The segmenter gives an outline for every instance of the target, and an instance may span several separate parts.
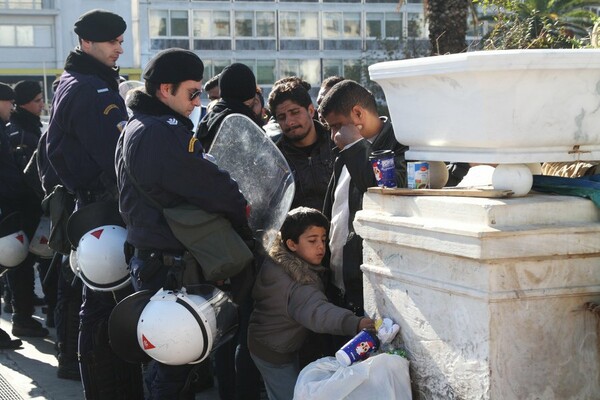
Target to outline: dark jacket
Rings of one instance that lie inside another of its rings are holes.
[[[42,125],[40,117],[29,112],[21,107],[17,107],[15,112],[11,116],[11,131],[9,137],[13,151],[14,151],[16,160],[22,171],[31,158],[37,147],[42,131],[41,132]]]
[[[286,159],[293,173],[295,185],[295,193],[291,208],[295,208],[299,206],[311,207],[320,210],[322,209],[328,184],[332,176],[334,155],[333,149],[335,146],[330,139],[330,133],[320,122],[314,121],[317,134],[317,143],[313,146],[309,156],[303,149],[294,146],[293,142],[282,135],[276,144]]]
[[[250,108],[241,101],[234,99],[221,98],[211,109],[200,122],[196,135],[206,152],[208,152],[224,118],[232,113],[242,114],[248,117],[261,127],[262,123]]]
[[[26,187],[24,182],[22,173],[19,169],[12,154],[9,139],[7,135],[7,125],[0,118],[0,206],[3,216],[7,214],[9,210],[13,211],[18,208],[19,200],[26,194]]]
[[[362,312],[363,299],[362,274],[360,267],[362,263],[362,238],[356,234],[353,224],[356,213],[362,209],[363,196],[369,187],[378,186],[368,157],[372,151],[391,149],[395,152],[396,185],[401,188],[406,186],[406,164],[404,155],[408,147],[398,143],[394,135],[391,122],[386,118],[382,130],[371,145],[365,138],[343,151],[338,151],[338,155],[334,163],[334,172],[328,187],[323,212],[331,220],[334,195],[338,179],[345,164],[351,177],[349,189],[349,204],[348,237],[343,249],[343,277],[346,293],[344,301],[348,307],[355,307]]]
[[[142,91],[138,91],[132,97],[128,105],[133,114],[125,129],[117,147],[116,156],[120,210],[128,229],[128,242],[137,248],[167,250],[183,250],[181,243],[175,238],[161,212],[139,193],[125,170],[125,162],[130,173],[146,193],[163,207],[171,207],[184,203],[190,203],[208,212],[221,214],[229,220],[234,227],[247,225],[245,210],[246,202],[237,185],[227,173],[205,158],[202,146],[192,135],[192,123],[188,118],[177,113],[161,102]]]
[[[47,131],[42,134],[42,135],[39,141],[36,156],[37,169],[41,185],[45,195],[50,194],[54,189],[56,185],[61,184],[60,180],[57,175],[48,158],[46,145]]]
[[[128,118],[124,102],[118,91],[118,69],[107,67],[92,57],[76,49],[68,57],[53,100],[47,139],[48,157],[58,176],[68,190],[78,195],[85,191],[101,194],[113,190],[116,195],[116,177],[114,167],[114,154],[118,138]]]
[[[248,345],[251,353],[268,362],[282,364],[291,362],[301,347],[309,331],[339,335],[353,336],[357,331],[360,319],[351,312],[330,303],[324,293],[324,284],[322,278],[326,271],[323,266],[310,264],[298,257],[284,246],[279,236],[269,252],[271,258],[266,259],[261,268],[252,293],[255,303],[248,329]]]

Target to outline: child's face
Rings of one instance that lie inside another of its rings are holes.
[[[327,237],[325,227],[310,226],[300,236],[297,244],[291,239],[286,240],[287,247],[299,257],[311,264],[315,265],[319,265],[324,257]]]

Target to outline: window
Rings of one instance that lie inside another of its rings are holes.
[[[343,76],[343,60],[327,59],[323,59],[323,79],[331,76]]]
[[[9,9],[35,10],[48,9],[54,8],[54,2],[50,0],[0,0],[0,8]]]
[[[361,34],[360,27],[360,13],[350,12],[346,13],[340,12],[324,12],[323,14],[324,24],[323,37],[327,39],[359,39]]]
[[[235,13],[236,37],[254,37],[252,38],[262,37],[275,38],[275,13],[271,11],[239,11]]]
[[[150,37],[169,37],[176,36],[185,37],[189,36],[188,21],[188,11],[162,10],[151,10],[149,13],[149,19]]]
[[[402,22],[400,13],[385,13],[385,38],[398,38],[402,37]]]
[[[280,34],[282,38],[305,38],[318,39],[318,12],[294,12],[282,11],[280,14],[280,23],[279,21]]]
[[[383,24],[384,22],[383,13],[366,13],[366,38],[376,38],[380,39],[383,38]]]
[[[276,63],[275,60],[266,60],[244,59],[240,59],[235,61],[246,65],[253,70],[256,78],[257,85],[272,85],[276,79],[275,78]]]
[[[0,46],[7,47],[52,47],[52,37],[53,39],[52,27],[48,25],[0,25]]]
[[[224,11],[197,10],[193,12],[192,31],[194,42],[194,50],[231,50],[231,34],[230,11]]]
[[[279,77],[281,78],[291,76],[298,76],[300,77],[314,86],[318,86],[320,82],[320,60],[315,60],[279,59]]]

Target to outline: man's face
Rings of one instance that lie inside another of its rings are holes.
[[[14,107],[14,100],[0,100],[0,119],[5,123],[9,122],[11,113]]]
[[[175,87],[171,84],[165,84],[170,86],[168,93],[164,98],[164,102],[173,110],[184,116],[189,117],[196,106],[197,107],[201,106],[200,96],[202,85],[201,86],[202,81],[197,81],[189,80],[187,81],[181,82],[176,92],[173,93],[172,87]]]
[[[105,42],[95,42],[84,40],[81,43],[82,50],[93,57],[106,66],[111,68],[116,66],[118,59],[123,52],[122,42],[123,44],[123,35],[122,35],[112,40]]]
[[[315,130],[313,117],[314,113],[314,107],[311,103],[307,109],[298,104],[290,100],[286,100],[275,107],[275,117],[282,130],[283,134],[289,139],[295,142],[299,143],[303,141]],[[307,143],[304,145],[309,145],[313,143]]]
[[[43,110],[44,106],[44,102],[41,92],[40,94],[36,95],[34,99],[27,103],[19,106],[20,107],[24,109],[37,116],[40,116]]]
[[[216,100],[220,98],[220,89],[218,85],[207,91],[207,93],[208,99],[211,101]]]
[[[335,134],[340,130],[342,126],[347,125],[354,125],[354,121],[350,115],[344,115],[333,112],[331,112],[326,116],[322,116],[323,120],[324,119],[331,131],[331,135],[332,141]]]

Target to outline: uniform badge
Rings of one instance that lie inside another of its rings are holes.
[[[111,110],[115,109],[119,109],[119,107],[115,104],[110,104],[104,109],[103,113],[104,115],[108,115]]]
[[[178,125],[178,120],[175,118],[169,118],[167,121],[168,124],[173,125]]]

